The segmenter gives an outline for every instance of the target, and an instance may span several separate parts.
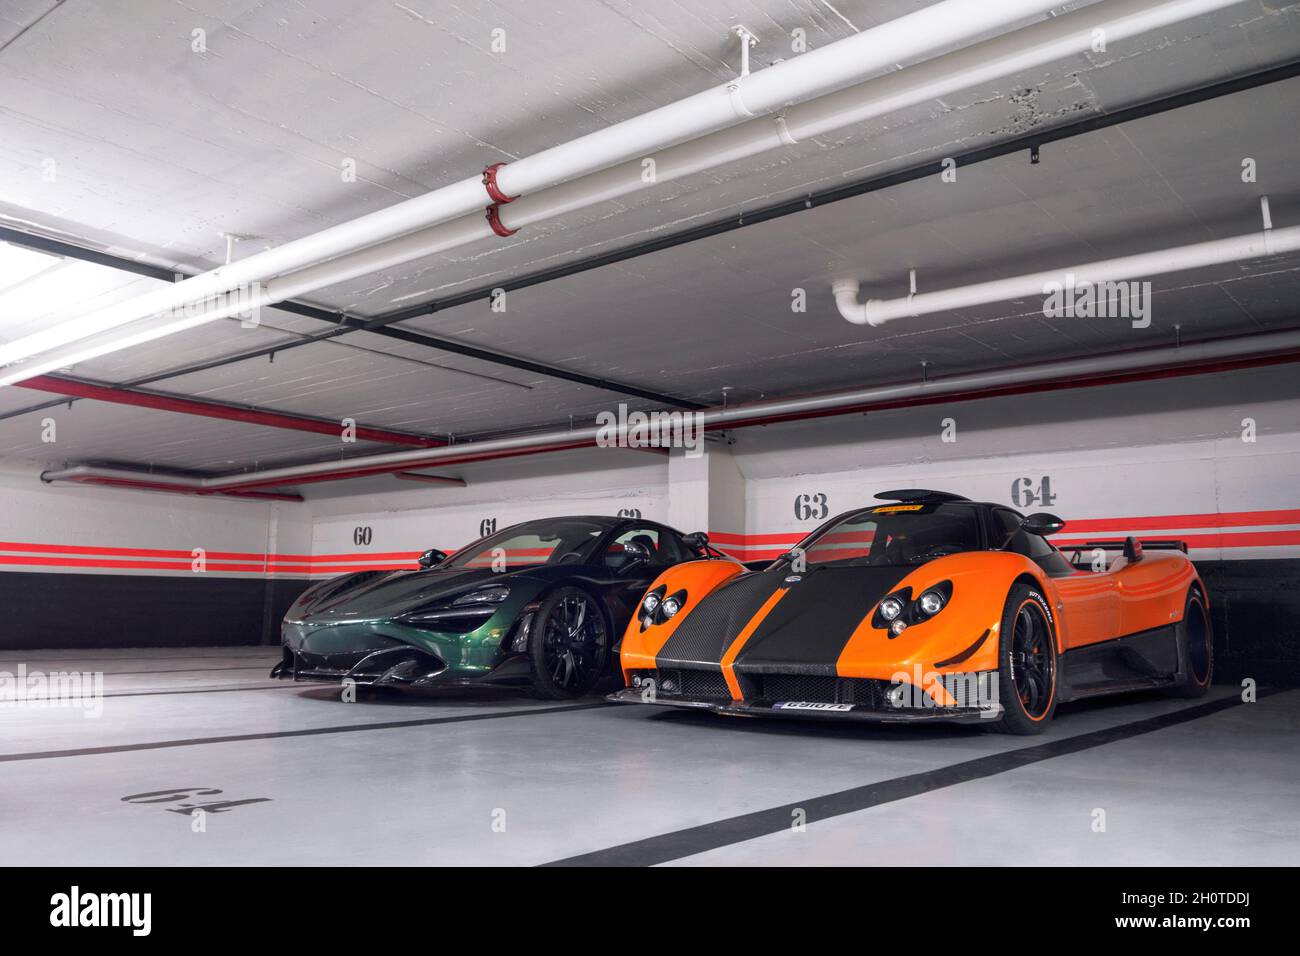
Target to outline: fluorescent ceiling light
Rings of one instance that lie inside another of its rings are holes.
[[[0,296],[44,271],[60,264],[63,260],[57,256],[21,247],[5,242],[0,242]]]

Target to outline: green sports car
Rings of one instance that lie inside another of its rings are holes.
[[[571,698],[587,693],[612,669],[613,642],[621,635],[650,582],[669,565],[715,555],[703,534],[687,535],[647,520],[596,516],[543,519],[515,525],[473,543],[450,557],[434,549],[421,556],[419,570],[365,571],[341,576],[309,587],[286,613],[282,631],[282,659],[270,673],[276,678],[419,688],[484,683],[531,685],[542,697]]]

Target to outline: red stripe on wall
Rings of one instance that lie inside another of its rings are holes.
[[[76,554],[130,557],[149,557],[191,560],[193,552],[186,550],[135,548],[8,542],[0,541],[0,552],[13,552],[39,554]],[[265,555],[260,553],[206,551],[205,556],[210,559],[245,561],[261,561],[268,557],[286,563],[308,563],[315,559],[308,555]]]
[[[1177,529],[1218,528],[1227,529],[1266,525],[1300,525],[1300,509],[1273,509],[1256,511],[1083,519],[1068,522],[1066,532],[1070,537],[1056,537],[1052,541],[1062,548],[1076,547],[1090,540],[1120,541],[1126,532],[1163,531],[1197,549],[1300,546],[1300,530],[1223,531],[1183,534]],[[88,568],[103,570],[146,570],[191,571],[192,553],[186,550],[0,541],[0,566]],[[207,570],[244,573],[334,574],[368,570],[398,570],[415,568],[420,552],[406,551],[333,553],[318,555],[209,551],[204,553]],[[711,542],[739,553],[744,560],[775,559],[809,532],[755,533],[710,532]],[[870,542],[870,533],[838,533],[825,539],[848,544]],[[539,556],[550,552],[539,548],[509,552],[516,556]]]
[[[1067,522],[1067,529],[1073,531],[1106,530],[1114,529],[1139,530],[1222,527],[1240,527],[1244,526],[1300,524],[1300,510],[1285,509],[1250,512],[1239,512],[1112,518],[1071,520]]]
[[[1176,540],[1187,542],[1188,548],[1237,548],[1291,546],[1300,545],[1300,530],[1295,531],[1274,531],[1177,535]],[[1053,542],[1059,548],[1069,548],[1083,545],[1092,541],[1106,541],[1110,542],[1123,541],[1123,537],[1109,536],[1058,540],[1054,538]]]

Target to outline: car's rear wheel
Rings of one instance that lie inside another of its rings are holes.
[[[576,587],[562,587],[551,593],[538,608],[532,627],[529,645],[533,668],[533,685],[538,695],[552,699],[572,699],[590,692],[606,671],[610,655],[610,635],[604,614],[594,598],[588,592]]]
[[[1183,619],[1176,627],[1176,637],[1182,672],[1180,679],[1170,690],[1172,695],[1189,698],[1199,697],[1207,693],[1213,678],[1214,657],[1213,650],[1213,631],[1206,603],[1199,590],[1193,589],[1188,593]]]
[[[991,729],[1001,732],[1024,735],[1041,733],[1052,718],[1056,704],[1057,670],[1058,657],[1050,607],[1046,599],[1039,591],[1024,584],[1016,584],[1010,590],[1001,621],[999,640],[998,694],[1004,715]]]

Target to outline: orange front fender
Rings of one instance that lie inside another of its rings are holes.
[[[1055,588],[1039,567],[1021,554],[982,551],[945,556],[921,566],[901,580],[894,591],[909,587],[914,598],[943,581],[952,582],[952,595],[943,609],[930,619],[910,626],[900,635],[892,638],[888,630],[871,626],[876,607],[860,622],[836,662],[839,676],[904,681],[920,686],[932,675],[997,669],[1000,624],[1008,592],[1018,579],[1030,580],[1043,595],[1050,607],[1059,647],[1060,627]]]
[[[701,559],[676,565],[665,570],[648,588],[647,592],[663,586],[667,595],[683,589],[687,595],[687,602],[682,611],[670,620],[642,629],[640,614],[634,614],[624,634],[620,647],[620,665],[623,671],[625,683],[630,684],[630,672],[635,669],[654,669],[656,656],[677,627],[694,609],[705,596],[724,583],[745,572],[743,565],[731,559]]]

